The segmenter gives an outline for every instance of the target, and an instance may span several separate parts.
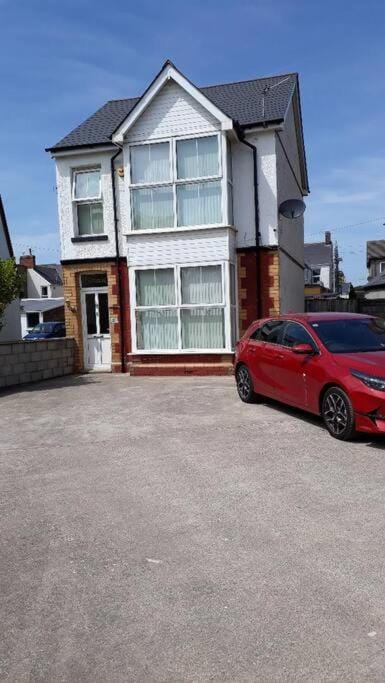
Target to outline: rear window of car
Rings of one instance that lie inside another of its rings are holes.
[[[284,322],[279,320],[269,320],[263,324],[254,331],[250,337],[251,340],[257,341],[261,341],[271,343],[280,343],[282,330],[283,330]]]

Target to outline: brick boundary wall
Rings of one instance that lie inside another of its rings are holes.
[[[22,384],[68,375],[74,373],[74,359],[75,343],[73,338],[64,338],[38,341],[18,341],[10,343],[0,343],[0,389]]]

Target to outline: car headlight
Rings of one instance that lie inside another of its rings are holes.
[[[374,376],[368,375],[357,370],[352,369],[351,372],[352,375],[361,381],[367,386],[376,390],[381,391],[385,391],[385,378],[376,377]]]

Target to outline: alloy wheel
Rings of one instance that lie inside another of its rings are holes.
[[[331,392],[326,398],[324,408],[324,418],[331,432],[337,436],[339,436],[347,429],[349,418],[346,403],[342,396],[337,393]]]
[[[247,400],[249,398],[251,390],[251,384],[250,377],[248,371],[245,367],[240,367],[237,372],[237,384],[238,392],[240,396],[243,400]]]

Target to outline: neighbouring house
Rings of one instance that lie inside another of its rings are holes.
[[[385,240],[371,240],[366,242],[367,248],[367,259],[368,277],[368,281],[373,278],[380,276],[385,273]]]
[[[77,369],[127,371],[133,374],[225,374],[231,370],[235,341],[255,318],[294,310],[303,311],[303,217],[291,220],[280,215],[279,206],[286,199],[300,199],[309,192],[302,125],[298,75],[294,73],[198,88],[168,60],[140,97],[110,101],[50,149],[56,163],[61,248],[67,333],[77,341]]]
[[[2,322],[2,326],[0,330],[0,342],[6,342],[14,340],[19,340],[21,337],[20,314],[20,300],[17,298],[10,303],[7,307]],[[0,259],[14,259],[14,254],[8,226],[3,203],[0,194]]]
[[[37,265],[35,257],[32,253],[20,257],[19,264],[19,269],[25,272],[25,290],[20,303],[21,319],[21,331],[23,337],[38,324],[43,322],[58,321],[64,321],[64,305],[62,275],[62,269],[61,265],[55,264],[47,264]]]
[[[324,294],[335,293],[334,260],[334,256],[333,245],[330,232],[326,230],[324,242],[305,243],[304,248],[305,274],[305,296],[318,296]]]

